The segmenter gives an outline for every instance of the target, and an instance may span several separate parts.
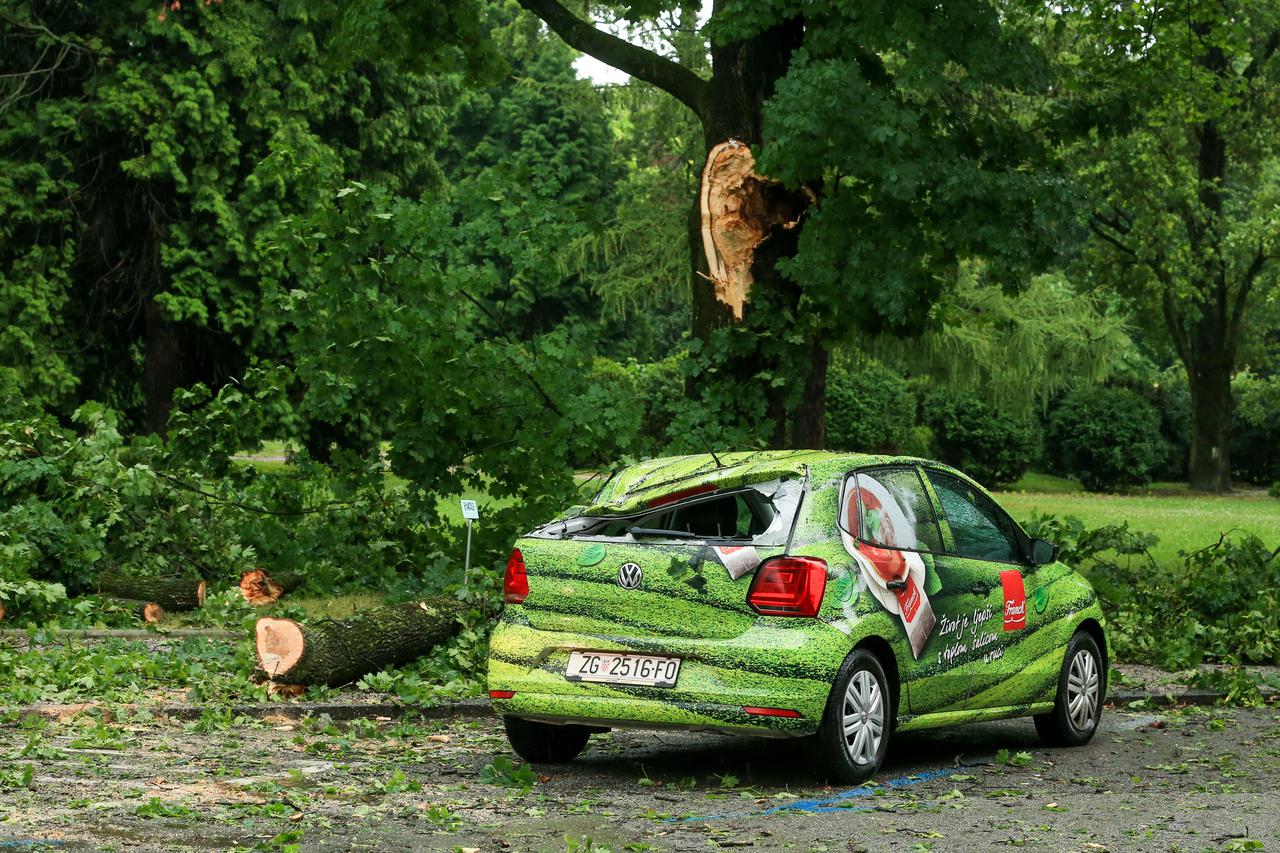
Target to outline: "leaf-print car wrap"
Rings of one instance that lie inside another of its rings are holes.
[[[759,734],[806,735],[817,730],[839,667],[854,648],[868,642],[888,651],[900,728],[919,728],[1044,711],[1051,707],[1066,644],[1083,623],[1103,624],[1095,594],[1081,576],[1059,563],[1027,568],[1026,628],[1003,632],[1003,592],[998,573],[986,564],[952,559],[944,569],[933,554],[913,552],[914,578],[938,614],[949,614],[914,652],[898,612],[891,612],[874,592],[847,535],[841,502],[848,472],[880,465],[914,466],[921,460],[808,452],[679,457],[649,462],[615,473],[588,509],[578,508],[571,518],[614,519],[639,517],[667,495],[710,483],[719,494],[766,482],[804,483],[803,499],[793,503],[781,538],[777,518],[766,541],[642,538],[617,525],[608,537],[551,525],[517,541],[527,571],[529,591],[522,603],[507,606],[490,640],[489,687],[497,713],[534,720],[600,725],[732,730]],[[760,616],[746,602],[757,562],[782,554],[789,540],[791,553],[826,561],[826,590],[816,619]],[[565,672],[574,651],[624,652],[680,658],[680,669],[673,687],[570,680]],[[622,566],[638,568],[639,587],[625,589],[618,581]],[[782,710],[790,715],[763,715],[746,710]],[[969,619],[957,629],[958,613]]]

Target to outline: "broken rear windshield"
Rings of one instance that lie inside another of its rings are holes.
[[[785,480],[743,487],[723,492],[695,497],[625,516],[578,516],[548,524],[530,535],[563,538],[644,540],[661,539],[731,540],[766,544],[783,544],[800,501],[801,481]]]

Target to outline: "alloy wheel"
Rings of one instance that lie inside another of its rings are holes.
[[[873,674],[866,670],[858,670],[850,680],[845,691],[841,718],[845,746],[852,761],[858,765],[874,764],[879,751],[885,724],[885,705],[879,683]]]
[[[1097,663],[1093,654],[1087,649],[1081,649],[1073,658],[1069,669],[1067,687],[1068,715],[1073,726],[1078,732],[1087,732],[1093,727],[1097,707],[1100,682]]]

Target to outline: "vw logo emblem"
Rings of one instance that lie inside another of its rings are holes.
[[[622,565],[619,569],[617,575],[617,582],[619,586],[625,589],[638,589],[642,581],[643,573],[641,567],[635,563],[629,562]]]

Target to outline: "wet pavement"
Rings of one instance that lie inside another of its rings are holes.
[[[1002,850],[1013,847],[1084,851],[1280,849],[1280,713],[1275,709],[1192,708],[1158,713],[1108,710],[1097,738],[1085,748],[1041,748],[1029,719],[899,736],[874,784],[852,789],[819,786],[796,742],[686,733],[618,732],[596,737],[572,765],[523,768],[510,752],[498,721],[230,721],[212,714],[196,724],[138,718],[102,721],[83,715],[59,721],[29,719],[0,725],[0,850],[286,850],[677,851],[748,847],[764,850],[831,851],[888,850]]]

